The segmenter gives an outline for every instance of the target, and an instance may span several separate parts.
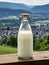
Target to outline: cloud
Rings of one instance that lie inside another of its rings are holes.
[[[29,6],[28,0],[0,0],[0,2],[10,2],[17,3],[21,3],[28,4]]]
[[[49,2],[49,0],[28,0],[28,4],[35,5],[41,5],[48,4]]]
[[[23,3],[29,5],[41,5],[48,4],[49,2],[49,0],[0,0],[0,1],[9,2],[21,3]]]

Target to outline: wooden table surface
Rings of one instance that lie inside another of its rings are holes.
[[[13,63],[26,62],[33,61],[31,62],[36,61],[40,61],[45,60],[49,60],[49,51],[42,51],[40,52],[33,52],[33,58],[30,60],[22,60],[18,59],[18,55],[16,54],[10,54],[0,55],[0,64],[2,64]]]

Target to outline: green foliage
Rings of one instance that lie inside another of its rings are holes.
[[[43,51],[49,50],[49,35],[45,36],[42,40],[42,38],[37,38],[34,43],[34,50]]]
[[[40,38],[38,38],[34,37],[33,44],[33,49],[37,51],[42,51],[49,50],[49,35],[48,35],[43,38],[38,37]],[[12,36],[8,37],[10,38],[6,38],[6,37],[1,40],[0,41],[0,45],[7,46],[7,45],[13,47],[17,47],[17,35],[16,37]]]
[[[40,45],[43,40],[44,39],[38,38],[35,40],[34,47],[35,50],[40,50]]]
[[[0,41],[0,45],[5,45],[3,46],[9,45],[7,46],[17,47],[17,35],[16,37],[12,36],[8,37],[10,38],[6,38],[6,37],[1,40]]]
[[[17,38],[16,38],[13,36],[12,36],[7,40],[6,44],[7,42],[7,45],[15,47],[17,46]]]
[[[0,41],[0,45],[6,44],[7,40],[6,36],[5,38],[4,38]]]

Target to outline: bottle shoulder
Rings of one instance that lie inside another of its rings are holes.
[[[31,27],[29,23],[21,23],[19,30],[28,30],[29,31],[30,30],[31,32]]]

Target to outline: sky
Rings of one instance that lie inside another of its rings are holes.
[[[49,0],[0,0],[0,2],[8,2],[19,3],[23,3],[29,5],[36,5],[34,6],[38,5],[42,5],[49,4]]]

